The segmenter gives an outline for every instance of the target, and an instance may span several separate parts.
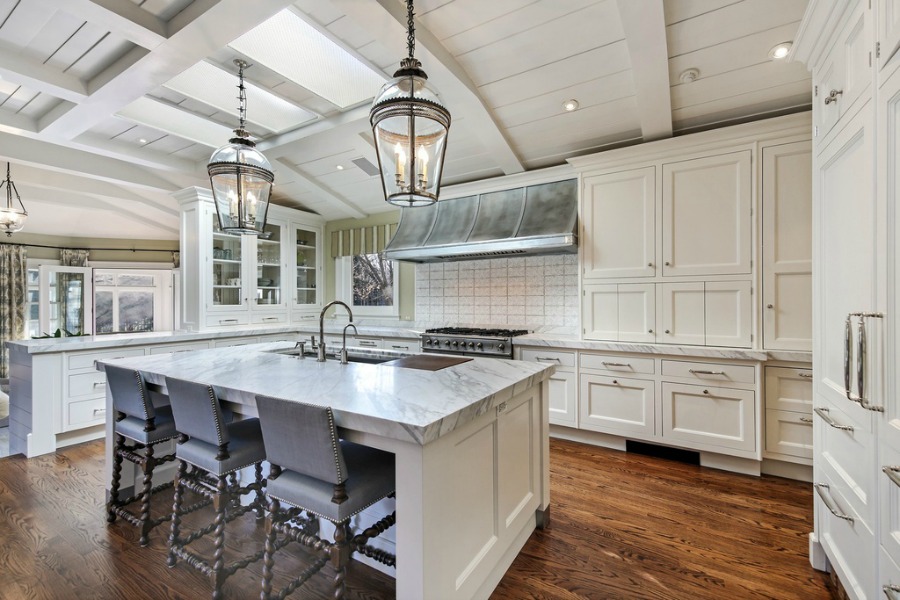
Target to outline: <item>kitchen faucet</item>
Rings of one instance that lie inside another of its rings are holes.
[[[350,324],[353,320],[353,316],[350,307],[345,303],[338,300],[327,303],[320,312],[319,321],[319,328],[320,338],[318,347],[317,362],[323,362],[326,360],[325,355],[324,324],[324,316],[326,312],[331,306],[336,305],[344,306],[348,313]]]
[[[355,333],[358,335],[358,331],[355,325],[351,322],[345,326],[343,330],[342,347],[340,353],[340,360],[341,364],[348,364],[348,354],[347,350],[346,341],[347,329],[352,327]]]

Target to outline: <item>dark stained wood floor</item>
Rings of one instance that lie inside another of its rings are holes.
[[[496,600],[579,598],[602,599],[781,599],[825,600],[831,598],[825,575],[810,568],[807,558],[807,535],[812,529],[811,485],[773,477],[747,477],[655,458],[551,440],[552,528],[534,533],[495,592]],[[107,527],[104,514],[103,443],[95,441],[30,461],[18,456],[0,460],[0,597],[4,600],[37,599],[208,599],[211,589],[206,578],[182,563],[172,569],[165,568],[165,525],[152,532],[150,548],[137,547],[135,529],[122,523]],[[348,599],[378,599],[394,597],[393,580],[363,565],[354,564],[348,578]],[[250,514],[229,525],[227,550],[230,555],[259,549],[262,531]],[[228,599],[258,598],[261,568],[259,563],[233,576],[224,587]],[[330,588],[321,574],[290,598],[328,598]],[[298,550],[278,560],[276,584],[307,558]]]

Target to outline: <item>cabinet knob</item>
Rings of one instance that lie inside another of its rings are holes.
[[[707,395],[709,394],[709,390],[708,389],[704,389],[703,392],[703,394],[707,394]]]
[[[653,329],[649,329],[648,332],[649,333],[653,334],[651,333],[653,333]]]
[[[613,382],[612,383],[616,385],[618,385],[618,381],[617,380],[613,380]]]
[[[652,267],[654,266],[652,262],[650,262],[649,264],[648,262],[648,267]]]
[[[842,95],[843,90],[832,89],[824,100],[825,106],[832,103],[836,103],[838,99],[838,96]]]
[[[768,309],[773,309],[774,307],[774,305],[772,304],[767,304],[766,307]]]
[[[664,264],[666,266],[671,266],[671,263],[669,261],[665,261]]]
[[[670,334],[670,330],[668,329],[666,329],[665,332],[666,334]]]

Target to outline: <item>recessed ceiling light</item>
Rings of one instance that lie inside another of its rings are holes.
[[[699,77],[700,73],[698,69],[694,68],[689,68],[684,71],[680,74],[679,78],[682,83],[689,83],[695,81]]]
[[[789,42],[783,42],[773,47],[769,52],[769,58],[774,60],[778,60],[783,59],[788,56],[792,46],[792,42],[788,41]]]
[[[578,101],[574,99],[570,99],[563,103],[563,107],[566,111],[570,112],[576,110],[579,106]]]
[[[148,140],[144,138],[141,138],[137,141],[141,144],[145,144],[149,141]]]
[[[342,170],[345,168],[341,165],[337,165],[336,168],[338,170]]]

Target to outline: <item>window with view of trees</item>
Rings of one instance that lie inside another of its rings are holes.
[[[341,282],[341,299],[350,304],[355,314],[362,314],[390,316],[397,314],[397,292],[396,269],[393,261],[386,259],[382,253],[356,255],[338,259],[339,282]]]

